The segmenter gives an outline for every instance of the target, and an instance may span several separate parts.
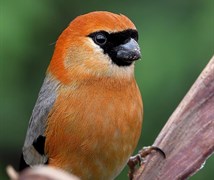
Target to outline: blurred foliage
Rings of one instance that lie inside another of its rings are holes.
[[[119,0],[115,1],[99,0],[90,1],[83,0],[63,1],[41,0],[24,0],[14,1],[0,0],[0,114],[0,179],[7,179],[4,173],[6,164],[12,164],[17,166],[21,149],[24,139],[29,118],[43,80],[45,71],[54,49],[54,43],[59,35],[72,19],[78,15],[97,10],[105,10],[124,14],[131,18],[137,27],[140,35],[140,43],[142,50],[142,60],[136,63],[136,78],[143,95],[145,116],[142,137],[139,142],[138,149],[146,145],[151,145],[170,115],[177,106],[213,54],[214,46],[214,0],[176,0],[172,1],[168,0],[164,0],[160,1],[156,0]],[[204,168],[190,179],[194,180],[207,179],[214,179],[214,174],[213,170],[214,162],[214,157],[211,157],[207,162]],[[117,179],[126,179],[127,167],[124,171]]]

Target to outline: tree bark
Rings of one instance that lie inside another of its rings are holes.
[[[200,170],[206,160],[214,151],[214,55],[191,88],[169,119],[164,127],[156,139],[153,145],[158,147],[164,151],[166,155],[165,159],[157,152],[152,153],[146,157],[146,163],[137,170],[134,175],[135,180],[141,179],[148,180],[168,180],[185,179]]]

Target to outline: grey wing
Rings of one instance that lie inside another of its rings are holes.
[[[49,75],[47,75],[44,81],[40,91],[34,108],[30,119],[26,136],[23,148],[23,157],[26,163],[29,165],[43,164],[47,162],[48,158],[47,155],[41,153],[35,148],[34,144],[37,139],[42,136],[43,137],[44,135],[47,123],[48,115],[54,103],[56,98],[56,94],[58,86],[58,82],[57,81],[52,79]]]

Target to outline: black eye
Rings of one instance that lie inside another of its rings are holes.
[[[95,34],[94,41],[95,43],[99,45],[103,45],[107,42],[107,38],[104,34],[100,33],[99,32],[96,36]]]

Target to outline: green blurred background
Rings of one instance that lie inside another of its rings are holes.
[[[140,44],[142,51],[142,60],[136,63],[136,77],[143,96],[145,109],[143,132],[137,149],[147,145],[151,145],[165,123],[209,60],[213,54],[214,50],[214,0],[164,0],[160,1],[156,0],[119,0],[115,1],[99,0],[90,1],[82,0],[65,1],[41,0],[21,0],[17,1],[7,0],[0,0],[0,179],[7,179],[5,175],[5,164],[11,164],[17,166],[26,131],[28,121],[44,77],[44,73],[51,58],[54,48],[53,44],[59,35],[74,17],[91,11],[100,10],[105,10],[127,15],[137,26],[140,36]],[[190,179],[194,180],[207,179],[214,179],[214,155],[207,162],[204,168]],[[126,179],[127,167],[117,179],[118,180]]]

